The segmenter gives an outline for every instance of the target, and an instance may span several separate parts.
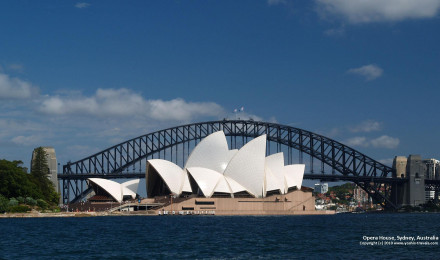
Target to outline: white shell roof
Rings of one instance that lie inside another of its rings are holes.
[[[202,191],[206,198],[207,197],[211,197],[214,192],[214,190],[218,183],[220,179],[223,179],[223,175],[217,172],[210,169],[198,167],[190,167],[192,168],[187,168],[187,172],[193,177],[199,187]]]
[[[194,149],[189,157],[185,166],[184,170],[173,163],[165,160],[157,159],[148,160],[148,162],[159,174],[173,194],[179,195],[183,192],[192,192],[188,176],[190,174],[196,182],[206,197],[211,197],[215,192],[228,193],[235,193],[245,191],[256,197],[265,197],[267,191],[275,191],[279,190],[281,194],[287,193],[289,187],[296,187],[301,188],[305,165],[292,165],[284,166],[284,156],[282,152],[265,157],[266,149],[266,135],[259,136],[246,144],[239,150],[228,150],[228,146],[226,138],[223,131],[218,131],[208,136],[199,143]]]
[[[284,178],[282,179],[281,180],[276,177],[270,169],[266,167],[265,172],[266,173],[265,177],[265,184],[266,184],[265,188],[265,192],[264,197],[268,191],[274,191],[278,190],[282,195],[284,192]]]
[[[274,154],[273,154],[267,157],[266,158],[266,191],[276,190],[280,190],[281,193],[284,194],[287,188],[286,187],[284,179],[284,156],[282,152]],[[272,174],[274,176],[269,176]],[[273,180],[269,178],[274,178]]]
[[[243,146],[230,161],[224,172],[224,175],[233,179],[242,185],[250,193],[256,197],[262,197],[264,193],[265,165],[266,137],[266,134],[252,140]]]
[[[114,181],[106,179],[98,178],[88,178],[88,180],[94,183],[103,189],[108,193],[116,200],[121,203],[124,195],[129,195],[133,198],[135,198],[137,193],[130,189],[131,188],[135,187],[132,185],[136,185],[136,191],[137,189],[137,184],[139,183],[139,179],[126,182],[122,184],[120,184]]]
[[[227,193],[232,193],[232,191],[229,184],[224,175],[222,175],[222,176],[219,180],[215,188],[214,187],[214,192]]]
[[[217,131],[204,138],[193,150],[190,155],[188,159],[184,168],[199,167],[205,168],[213,170],[217,172],[223,173],[230,159],[236,152],[229,151],[227,141],[223,131]]]
[[[305,166],[304,164],[296,164],[292,165],[288,165],[284,167],[285,171],[285,180],[288,188],[295,187],[295,186],[299,189],[301,189],[302,182],[304,174]]]
[[[134,199],[136,196],[136,192],[137,194],[138,187],[140,180],[141,179],[134,179],[125,182],[121,184],[123,188],[123,195],[127,195],[130,194]],[[133,196],[134,193],[134,198]]]
[[[191,193],[192,191],[189,180],[188,175],[186,171],[183,171],[183,181],[182,192],[187,192]]]
[[[221,165],[221,169],[222,169],[221,173],[225,173],[224,172],[227,167],[227,166],[231,160],[239,150],[237,149],[231,149],[233,150],[229,150],[227,156],[227,160]]]
[[[179,166],[169,161],[160,159],[151,159],[146,162],[151,165],[158,173],[166,184],[172,193],[176,195],[180,195],[184,186],[184,180],[187,176]],[[148,175],[148,170],[147,172]],[[148,165],[147,168],[148,169]]]
[[[247,189],[233,179],[227,176],[224,176],[226,181],[229,186],[232,193],[243,192],[241,191],[246,191]]]

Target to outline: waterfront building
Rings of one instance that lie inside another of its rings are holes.
[[[158,214],[174,214],[175,211],[186,214],[196,214],[210,212],[217,215],[255,215],[318,214],[315,210],[315,199],[312,194],[312,190],[302,186],[305,164],[284,165],[284,156],[282,152],[266,156],[266,135],[256,137],[238,150],[229,150],[225,135],[221,130],[206,137],[193,150],[183,168],[168,161],[157,159],[147,160],[146,185],[148,197],[160,201],[166,202],[164,206],[158,210]]]
[[[426,201],[433,200],[435,197],[435,191],[433,190],[426,190],[425,193],[425,197]]]
[[[328,192],[328,183],[319,183],[315,184],[314,192],[323,194]]]
[[[423,161],[426,165],[426,179],[436,180],[440,180],[440,161],[435,159],[427,159]]]
[[[363,189],[360,186],[356,185],[353,190],[353,198],[354,202],[358,205],[355,206],[363,208],[364,210],[372,207],[372,201],[371,197],[369,197],[368,193]]]

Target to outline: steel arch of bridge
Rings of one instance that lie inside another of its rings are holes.
[[[267,153],[270,154],[271,142],[276,144],[276,152],[282,151],[282,147],[287,148],[287,163],[292,165],[293,149],[298,150],[300,163],[303,159],[303,153],[310,155],[310,172],[314,173],[314,159],[321,161],[321,179],[342,177],[351,180],[360,186],[377,202],[386,207],[396,208],[390,199],[393,180],[393,169],[341,143],[321,135],[305,130],[280,124],[247,120],[221,120],[183,125],[158,131],[141,136],[116,145],[83,159],[73,162],[69,162],[63,166],[63,174],[58,176],[63,182],[63,203],[69,202],[71,191],[76,197],[83,191],[79,189],[79,183],[91,176],[106,178],[127,178],[142,175],[141,165],[143,160],[150,158],[161,158],[166,156],[165,150],[173,162],[173,149],[176,162],[177,160],[178,146],[183,147],[181,155],[184,161],[185,153],[185,145],[192,141],[196,143],[213,132],[222,130],[230,138],[231,146],[237,145],[237,138],[241,138],[244,144],[248,138],[254,138],[263,134],[267,134],[268,149]],[[138,164],[140,171],[137,175],[129,171],[130,167],[136,168]],[[324,174],[324,165],[330,166],[332,170],[331,174]],[[308,174],[305,178],[315,179]]]

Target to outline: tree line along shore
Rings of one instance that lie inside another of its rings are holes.
[[[34,211],[39,212],[61,212],[58,205],[60,196],[55,189],[52,183],[48,178],[49,170],[46,154],[43,148],[40,147],[35,150],[35,159],[32,163],[30,172],[23,165],[22,161],[17,160],[11,161],[0,159],[0,213],[22,213]]]

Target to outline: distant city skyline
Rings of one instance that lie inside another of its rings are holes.
[[[250,118],[298,127],[330,137],[388,165],[396,155],[421,154],[422,158],[440,158],[439,138],[440,54],[439,18],[440,0],[425,1],[293,0],[202,1],[45,1],[9,1],[0,3],[1,34],[3,38],[0,45],[0,159],[21,160],[29,167],[33,149],[39,146],[54,146],[59,164],[77,160],[134,137],[171,126],[225,118]]]

